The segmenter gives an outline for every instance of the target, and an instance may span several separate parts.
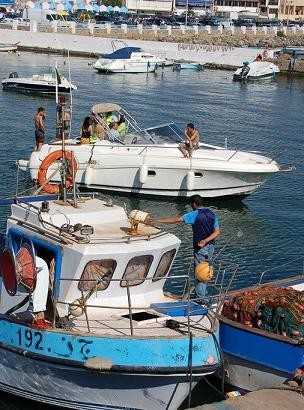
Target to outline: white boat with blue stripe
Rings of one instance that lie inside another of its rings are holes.
[[[177,301],[164,295],[163,289],[164,281],[171,280],[170,269],[180,243],[179,239],[173,235],[142,223],[132,225],[124,209],[91,195],[74,197],[72,201],[46,197],[19,198],[12,203],[6,231],[2,238],[2,248],[0,262],[1,279],[0,356],[0,389],[6,392],[63,408],[84,409],[177,409],[201,377],[216,372],[222,364],[218,344],[218,322],[206,307],[193,301]],[[34,274],[29,279],[30,265],[36,266],[37,260],[43,260],[49,272],[48,289],[44,326],[36,322],[26,323],[24,312],[29,312],[39,286],[41,271],[33,270]]]

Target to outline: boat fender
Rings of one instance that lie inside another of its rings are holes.
[[[110,370],[112,367],[112,361],[101,357],[94,357],[87,359],[84,363],[84,367],[88,368],[86,369],[101,370]]]
[[[45,192],[54,194],[59,193],[60,188],[60,184],[56,183],[51,183],[47,182],[47,173],[50,166],[55,162],[63,158],[63,150],[58,150],[52,152],[45,157],[40,166],[38,170],[37,183],[42,187]],[[66,188],[69,189],[73,184],[73,173],[76,174],[77,170],[77,164],[76,160],[72,151],[65,151],[64,155],[68,163],[68,172],[69,174],[66,179]]]
[[[147,165],[142,165],[140,168],[140,182],[141,184],[145,184],[147,179],[148,173],[148,169]]]
[[[85,170],[84,177],[84,181],[85,185],[90,186],[92,183],[93,174],[94,170],[93,169],[90,165],[91,164],[88,164]]]
[[[27,160],[23,160],[21,159],[17,161],[17,165],[20,170],[23,171],[27,171],[29,166],[29,161]]]
[[[192,191],[194,188],[194,182],[195,176],[194,178],[194,173],[193,171],[189,171],[187,174],[186,180],[186,184],[187,190]]]

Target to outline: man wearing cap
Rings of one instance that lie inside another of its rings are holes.
[[[179,215],[156,219],[151,219],[149,223],[158,223],[171,224],[182,223],[192,225],[193,235],[194,267],[196,267],[200,262],[211,261],[214,253],[214,243],[216,238],[220,235],[219,220],[215,213],[209,209],[203,207],[203,198],[199,195],[195,195],[190,198],[190,204],[193,210],[182,215]],[[206,292],[206,283],[196,281],[196,293],[202,298]]]

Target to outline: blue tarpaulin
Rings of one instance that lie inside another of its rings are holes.
[[[0,0],[0,6],[10,6],[15,4],[15,0]]]
[[[129,59],[132,53],[135,52],[140,52],[141,50],[141,48],[137,47],[124,47],[122,48],[117,50],[112,53],[108,54],[102,54],[102,57],[108,59]]]

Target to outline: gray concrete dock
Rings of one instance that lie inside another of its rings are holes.
[[[301,393],[289,390],[269,389],[252,392],[242,396],[211,404],[201,405],[192,409],[199,410],[254,410],[297,410],[304,409],[304,397]]]

